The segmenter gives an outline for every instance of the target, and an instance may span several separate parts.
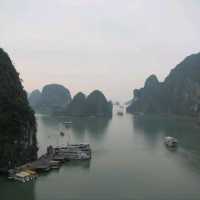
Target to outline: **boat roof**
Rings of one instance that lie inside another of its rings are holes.
[[[21,178],[23,178],[27,176],[29,176],[31,175],[27,172],[23,171],[22,172],[16,173],[16,177],[17,176]]]
[[[36,175],[37,173],[35,171],[31,170],[27,170],[24,172],[26,172],[31,175]]]
[[[169,136],[165,137],[165,140],[172,140],[177,141],[177,139],[173,137]]]

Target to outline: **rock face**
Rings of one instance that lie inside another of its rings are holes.
[[[107,101],[105,97],[101,91],[95,90],[86,98],[84,94],[82,93],[78,93],[74,98],[68,108],[67,113],[71,115],[80,116],[112,116],[112,103]]]
[[[71,95],[68,89],[61,85],[57,84],[50,84],[45,86],[44,86],[41,93],[37,90],[35,90],[30,94],[29,101],[34,110],[38,111],[36,112],[47,113],[56,113],[63,112],[67,107],[71,101]]]
[[[194,54],[185,59],[173,69],[163,82],[158,81],[155,75],[150,76],[146,81],[144,88],[134,90],[134,98],[132,103],[127,109],[128,112],[133,113],[137,112],[150,113],[155,113],[185,115],[187,116],[198,117],[200,113],[200,53]]]
[[[30,107],[27,99],[27,95],[22,85],[20,80],[19,75],[16,71],[8,55],[1,48],[0,51],[0,108],[0,171],[2,172],[14,167],[36,159],[37,157],[36,127],[36,123],[33,110]]]
[[[71,103],[70,102],[68,109],[67,107],[67,112],[69,115],[76,116],[84,116],[86,113],[86,97],[83,93],[79,92],[79,93],[75,95]]]
[[[86,104],[86,111],[87,115],[91,115],[104,116],[111,116],[112,114],[112,103],[107,101],[105,97],[101,91],[95,90],[87,97]]]

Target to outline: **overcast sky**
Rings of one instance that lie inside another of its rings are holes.
[[[165,78],[169,71],[185,57],[189,55],[200,51],[200,0],[0,0],[0,45],[8,52],[21,76],[25,89],[29,92],[37,88],[41,89],[45,84],[52,83],[57,83],[62,84],[68,88],[73,95],[79,91],[83,91],[87,94],[93,90],[98,88],[104,92],[108,99],[124,101],[129,100],[132,96],[132,92],[134,88],[142,87],[146,78],[151,74],[156,74],[161,81]]]

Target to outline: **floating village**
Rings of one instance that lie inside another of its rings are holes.
[[[41,156],[35,161],[28,163],[25,164],[14,169],[10,169],[8,172],[9,176],[7,177],[12,180],[18,181],[23,183],[28,182],[35,179],[41,174],[45,172],[49,172],[51,170],[55,169],[59,169],[64,163],[69,162],[74,160],[78,160],[82,161],[86,160],[90,160],[92,156],[92,152],[90,146],[90,144],[68,144],[64,147],[59,147],[61,146],[54,147],[50,145],[51,146],[48,146],[45,154]],[[71,125],[72,122],[64,122],[67,126]],[[64,133],[65,132],[60,132],[61,137]]]

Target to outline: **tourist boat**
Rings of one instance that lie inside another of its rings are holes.
[[[168,136],[164,138],[164,142],[166,146],[172,148],[176,148],[178,145],[178,140],[177,139],[173,137]]]
[[[55,148],[55,153],[54,157],[61,156],[62,156],[67,160],[87,160],[91,159],[91,149],[89,144],[69,144],[65,147],[59,147]]]
[[[124,114],[123,111],[117,111],[117,115],[122,116]]]
[[[67,121],[63,123],[66,125],[72,125],[72,122],[71,121]]]
[[[67,121],[65,122],[64,123],[65,127],[68,128],[72,126],[72,122],[71,121]]]

